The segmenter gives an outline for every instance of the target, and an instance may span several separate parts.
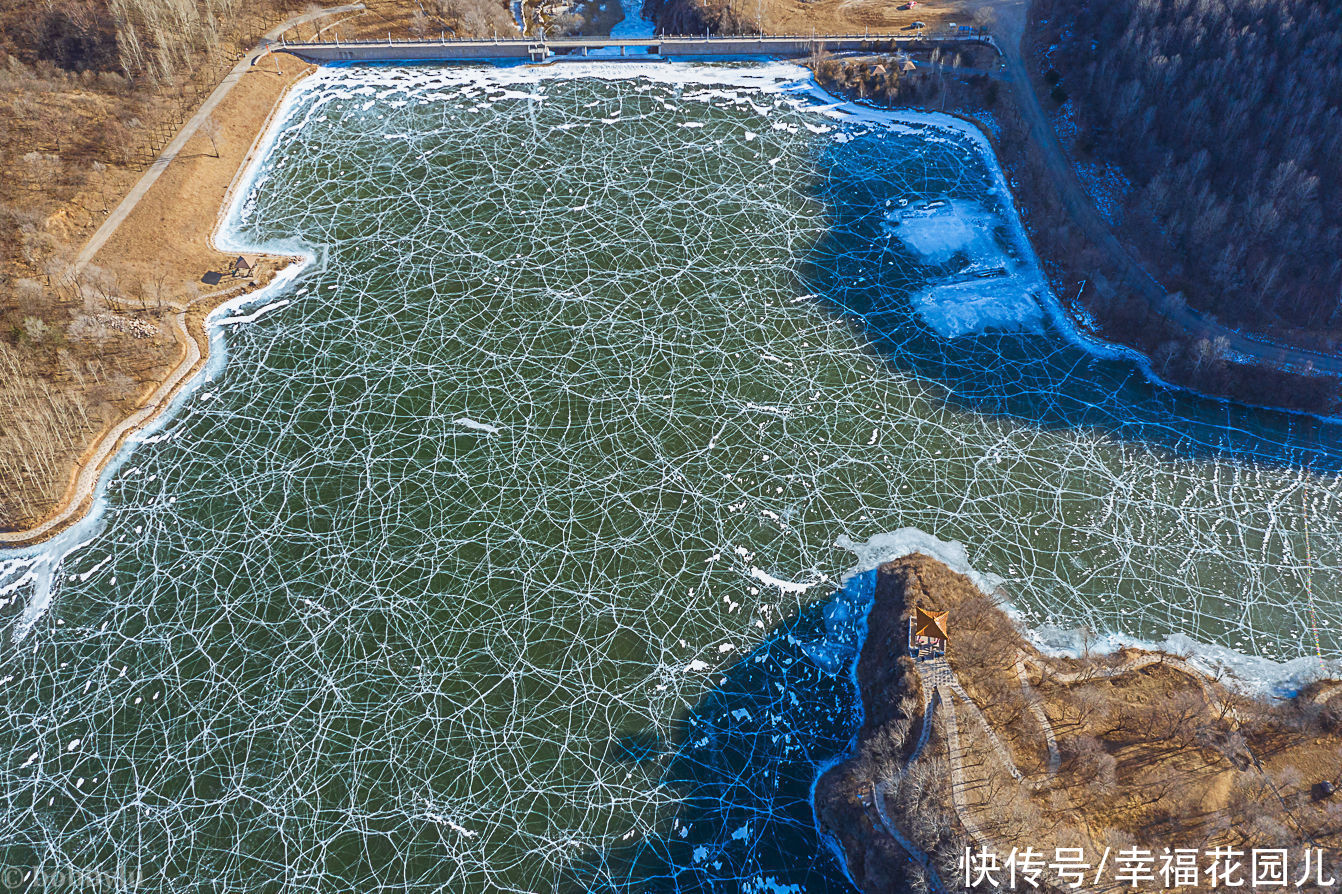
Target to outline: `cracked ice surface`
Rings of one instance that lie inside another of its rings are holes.
[[[1236,409],[1152,386],[1128,363],[1087,353],[1047,319],[1032,327],[976,326],[947,339],[913,309],[921,290],[972,281],[988,254],[1024,277],[1033,265],[980,146],[943,120],[907,116],[899,127],[841,106],[822,111],[796,68],[613,64],[555,69],[327,69],[294,90],[234,222],[233,239],[309,252],[313,263],[263,305],[228,318],[229,365],[114,474],[101,531],[57,567],[0,559],[0,612],[14,625],[37,578],[54,574],[60,589],[30,633],[0,655],[4,808],[0,839],[10,859],[103,867],[142,858],[154,889],[546,891],[624,841],[683,837],[717,877],[785,888],[795,880],[740,861],[765,820],[736,814],[717,836],[681,830],[661,760],[613,760],[610,745],[637,730],[657,753],[683,709],[772,654],[792,680],[839,672],[851,641],[761,644],[853,561],[834,541],[859,542],[862,563],[937,535],[989,579],[1000,578],[1026,621],[1152,640],[1181,635],[1259,659],[1294,660],[1321,650],[1336,656],[1339,461],[1333,425]],[[709,725],[747,724],[762,760],[797,751],[807,694],[773,689],[758,705],[731,695]],[[916,253],[891,234],[887,212],[901,202],[951,201],[977,223],[952,252]],[[826,721],[842,726],[845,707],[836,693]]]

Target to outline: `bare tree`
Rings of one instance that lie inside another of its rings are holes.
[[[46,291],[41,284],[35,280],[27,278],[21,278],[14,283],[14,293],[19,311],[25,315],[34,314],[45,302],[45,295]]]
[[[106,187],[106,176],[107,166],[101,162],[95,161],[91,165],[91,171],[98,176],[99,193],[102,204],[102,209],[104,213],[108,213],[108,207]]]
[[[217,142],[218,138],[222,135],[222,129],[219,123],[212,115],[208,115],[201,123],[200,128],[202,133],[209,138],[212,148],[212,156],[219,159],[219,154]]]

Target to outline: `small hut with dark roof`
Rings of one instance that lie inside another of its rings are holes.
[[[242,276],[251,277],[253,270],[253,266],[245,257],[240,255],[235,260],[231,265],[230,272],[235,276]]]

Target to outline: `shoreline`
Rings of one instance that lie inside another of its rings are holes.
[[[1011,182],[1010,194],[1018,217],[1024,222],[1031,247],[1042,268],[1047,267],[1050,289],[1055,292],[1065,324],[1055,318],[1065,337],[1091,352],[1113,350],[1112,358],[1132,361],[1149,381],[1161,387],[1213,401],[1229,402],[1246,409],[1314,419],[1327,423],[1342,422],[1342,410],[1336,400],[1326,404],[1314,398],[1303,401],[1276,400],[1248,387],[1246,377],[1256,372],[1269,377],[1283,377],[1277,388],[1287,388],[1287,383],[1338,381],[1338,373],[1311,369],[1250,350],[1230,351],[1221,367],[1231,376],[1219,385],[1201,373],[1155,357],[1151,346],[1108,329],[1112,321],[1095,323],[1095,315],[1082,300],[1066,298],[1064,268],[1073,279],[1072,286],[1093,280],[1120,279],[1102,261],[1070,268],[1056,234],[1050,239],[1045,233],[1052,215],[1066,214],[1061,208],[1051,208],[1050,185],[1033,184],[1029,163],[1035,159],[1020,147],[1008,146],[1000,127],[991,128],[977,117],[983,103],[936,109],[910,105],[886,106],[835,87],[832,78],[819,88],[836,99],[882,114],[911,110],[953,116],[982,130],[999,167]],[[1314,359],[1331,359],[1306,348],[1262,340],[1257,346],[1285,352],[1304,352]],[[1184,327],[1183,338],[1209,323],[1199,319],[1196,325]],[[1020,100],[1007,99],[1007,108],[1021,114]],[[1236,330],[1225,330],[1236,338],[1254,336]],[[1006,65],[999,43],[993,42]],[[1043,223],[1036,227],[1036,215]]]
[[[855,541],[845,534],[836,539],[834,546],[854,554],[858,560],[839,578],[843,584],[856,577],[879,569],[882,565],[917,555],[926,557],[969,579],[984,596],[999,599],[999,607],[1031,647],[1047,658],[1078,661],[1100,659],[1128,651],[1171,655],[1190,665],[1193,670],[1218,681],[1240,695],[1253,698],[1291,698],[1319,683],[1342,679],[1342,662],[1305,655],[1285,661],[1250,655],[1218,644],[1203,642],[1181,633],[1172,633],[1158,643],[1123,633],[1097,633],[1086,648],[1077,641],[1082,635],[1080,628],[1062,628],[1028,622],[1001,587],[1006,582],[994,575],[978,571],[969,560],[966,546],[958,540],[947,541],[919,528],[904,528],[889,532],[874,533],[866,541]],[[1252,675],[1242,672],[1249,665],[1261,671]]]
[[[33,584],[32,596],[15,624],[11,640],[21,641],[47,610],[56,591],[55,573],[70,554],[88,545],[101,531],[106,489],[112,478],[134,454],[134,448],[154,435],[173,420],[184,402],[222,370],[226,357],[226,343],[216,318],[233,310],[264,299],[272,290],[285,286],[307,266],[307,258],[285,266],[269,283],[252,291],[233,296],[195,318],[206,345],[203,351],[193,335],[188,353],[198,355],[189,373],[175,382],[159,404],[146,409],[147,418],[140,425],[125,431],[94,474],[92,490],[81,504],[86,510],[43,538],[27,545],[0,546],[0,562],[30,560],[26,572],[0,582],[0,595],[11,592],[31,580]]]
[[[256,300],[276,284],[291,279],[307,262],[303,257],[258,251],[222,238],[239,186],[245,183],[266,146],[266,138],[296,84],[310,76],[316,67],[303,65],[290,72],[234,170],[213,213],[213,224],[205,241],[207,246],[221,256],[235,252],[254,254],[257,267],[264,263],[275,268],[263,272],[261,278],[195,297],[172,312],[170,327],[179,350],[167,375],[137,402],[137,409],[99,434],[76,461],[56,510],[36,525],[17,531],[0,532],[0,552],[27,551],[51,542],[64,533],[85,523],[97,504],[106,473],[139,436],[153,430],[212,359],[210,318],[221,310]],[[128,218],[107,241],[122,235],[132,224]],[[104,244],[89,260],[98,260],[108,248]],[[164,183],[162,178],[154,182],[146,196]]]
[[[964,135],[990,158],[999,186],[1010,199],[1011,208],[1050,299],[1039,302],[1058,334],[1078,349],[1101,359],[1133,363],[1152,385],[1168,390],[1187,394],[1206,401],[1230,403],[1255,411],[1310,418],[1328,424],[1342,424],[1342,414],[1327,415],[1309,410],[1263,404],[1212,393],[1166,379],[1156,371],[1153,360],[1139,348],[1106,339],[1082,326],[1062,299],[1057,296],[1041,266],[1042,258],[1025,223],[1024,209],[1016,192],[1007,181],[1006,164],[995,137],[984,123],[968,112],[955,110],[935,111],[911,106],[883,108],[829,91],[812,76],[815,93],[831,104],[853,107],[877,119],[884,117],[896,119],[900,116],[954,119],[965,127],[954,127],[929,121],[929,126],[940,126]],[[1277,369],[1266,363],[1234,364],[1241,367],[1259,369]]]
[[[807,92],[823,106],[820,113],[835,120],[864,122],[886,127],[935,128],[964,137],[988,162],[994,176],[995,190],[1010,198],[1012,236],[1028,250],[1027,271],[1039,278],[1034,298],[1058,335],[1081,351],[1101,359],[1133,363],[1151,385],[1214,402],[1228,399],[1166,380],[1156,372],[1152,359],[1137,348],[1106,340],[1084,329],[1052,289],[1026,226],[1018,198],[1008,182],[1000,153],[985,125],[967,113],[929,111],[910,107],[883,109],[827,91],[804,64],[777,60],[767,60],[764,67],[787,66],[805,75],[793,90],[782,84],[782,92]],[[0,551],[38,546],[78,523],[94,503],[102,470],[137,431],[145,427],[170,404],[178,389],[198,371],[209,351],[209,333],[203,329],[204,318],[195,319],[194,306],[210,299],[223,299],[206,313],[232,299],[230,289],[196,297],[175,313],[173,334],[180,350],[170,370],[138,403],[137,410],[97,436],[71,469],[70,479],[55,511],[37,524],[18,531],[0,532]],[[214,227],[207,240],[210,247],[221,253],[246,252],[278,265],[273,276],[304,259],[239,243],[220,241],[237,190],[258,158],[268,153],[265,140],[294,86],[321,71],[322,67],[304,64],[296,73],[290,73],[238,164],[216,208]],[[1341,416],[1239,401],[1232,402],[1251,410],[1312,418],[1329,425],[1342,422]],[[270,281],[241,284],[245,294],[256,294]],[[594,75],[611,77],[610,71]],[[600,66],[599,56],[591,64]]]
[[[142,409],[102,435],[82,461],[61,512],[30,530],[0,534],[0,552],[38,554],[50,546],[46,560],[55,564],[76,547],[57,540],[71,530],[96,527],[99,501],[108,479],[140,439],[171,419],[173,411],[200,382],[202,372],[226,360],[222,330],[210,327],[222,313],[259,301],[300,274],[316,260],[312,254],[285,255],[230,239],[230,219],[238,210],[236,202],[279,137],[276,127],[298,86],[322,75],[322,67],[303,66],[282,88],[233,173],[216,212],[209,240],[214,249],[258,253],[286,262],[269,281],[235,295],[219,292],[197,298],[175,315],[182,349],[169,377],[159,383]],[[591,76],[619,79],[646,76],[646,66],[655,66],[673,82],[761,87],[772,81],[774,90],[783,95],[801,95],[821,104],[820,113],[832,119],[923,131],[942,131],[938,139],[963,138],[982,156],[993,172],[994,190],[1012,198],[1010,227],[1013,238],[1030,251],[1024,266],[1041,276],[1042,293],[1035,297],[1061,335],[1095,356],[1131,359],[1134,349],[1100,342],[1068,325],[1066,311],[1044,279],[991,139],[978,123],[956,115],[907,109],[879,110],[825,92],[804,67],[786,62],[769,62],[746,69],[714,70],[709,77],[691,71],[669,72],[663,63],[604,63],[598,59],[583,65]],[[1301,672],[1288,669],[1294,662],[1315,662],[1311,656],[1280,662],[1189,639],[1186,644],[1216,668],[1262,662],[1266,684],[1278,688],[1298,682]],[[1097,637],[1110,651],[1125,648],[1164,649],[1172,643],[1154,644],[1113,633]],[[1049,642],[1045,636],[1067,632],[1028,627],[1033,644],[1045,651],[1068,656],[1075,652],[1059,641]],[[527,79],[567,76],[523,66],[490,69],[509,72]],[[959,544],[938,544],[958,548],[967,575],[975,576]],[[995,585],[976,575],[987,593]],[[1155,383],[1164,384],[1145,367],[1141,370]],[[860,547],[870,548],[876,536]]]

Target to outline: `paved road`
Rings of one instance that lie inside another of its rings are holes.
[[[585,58],[591,53],[607,56],[617,54],[634,58],[715,57],[737,58],[758,56],[807,57],[822,48],[831,52],[884,52],[897,45],[920,44],[955,46],[985,42],[976,34],[921,35],[896,32],[873,32],[860,34],[726,35],[664,35],[652,37],[626,37],[498,38],[491,39],[455,38],[403,40],[287,42],[276,48],[310,62],[387,62],[531,60],[535,62]]]
[[[142,177],[89,239],[74,260],[72,274],[77,277],[134,209],[138,203],[177,156],[203,123],[262,53],[287,30],[325,16],[365,9],[363,2],[322,9],[291,18],[267,32],[261,44],[243,57],[221,81],[160,155],[156,158]]]
[[[1145,298],[1152,307],[1186,330],[1210,339],[1224,338],[1231,350],[1266,364],[1296,371],[1312,371],[1342,376],[1342,356],[1281,344],[1226,327],[1186,307],[1168,308],[1167,292],[1140,264],[1114,234],[1077,178],[1074,166],[1066,155],[1031,83],[1021,51],[1027,18],[1027,0],[982,0],[980,6],[992,10],[996,18],[996,29],[1013,91],[1034,143],[1069,215],[1092,242],[1103,250],[1122,274],[1129,289]]]
[[[80,467],[64,498],[60,511],[37,526],[23,531],[0,533],[0,547],[20,546],[37,542],[62,529],[82,512],[106,463],[129,434],[146,424],[168,404],[180,386],[203,360],[200,346],[187,330],[188,306],[177,310],[172,319],[176,340],[182,347],[182,355],[174,368],[144,404],[106,433],[97,443]],[[363,9],[362,2],[321,10],[292,18],[266,34],[263,44],[244,57],[221,82],[148,170],[103,223],[76,257],[73,270],[76,276],[84,269],[178,154],[205,119],[265,49],[266,42],[277,40],[283,31],[324,16]],[[216,296],[208,295],[196,300],[205,300]]]

